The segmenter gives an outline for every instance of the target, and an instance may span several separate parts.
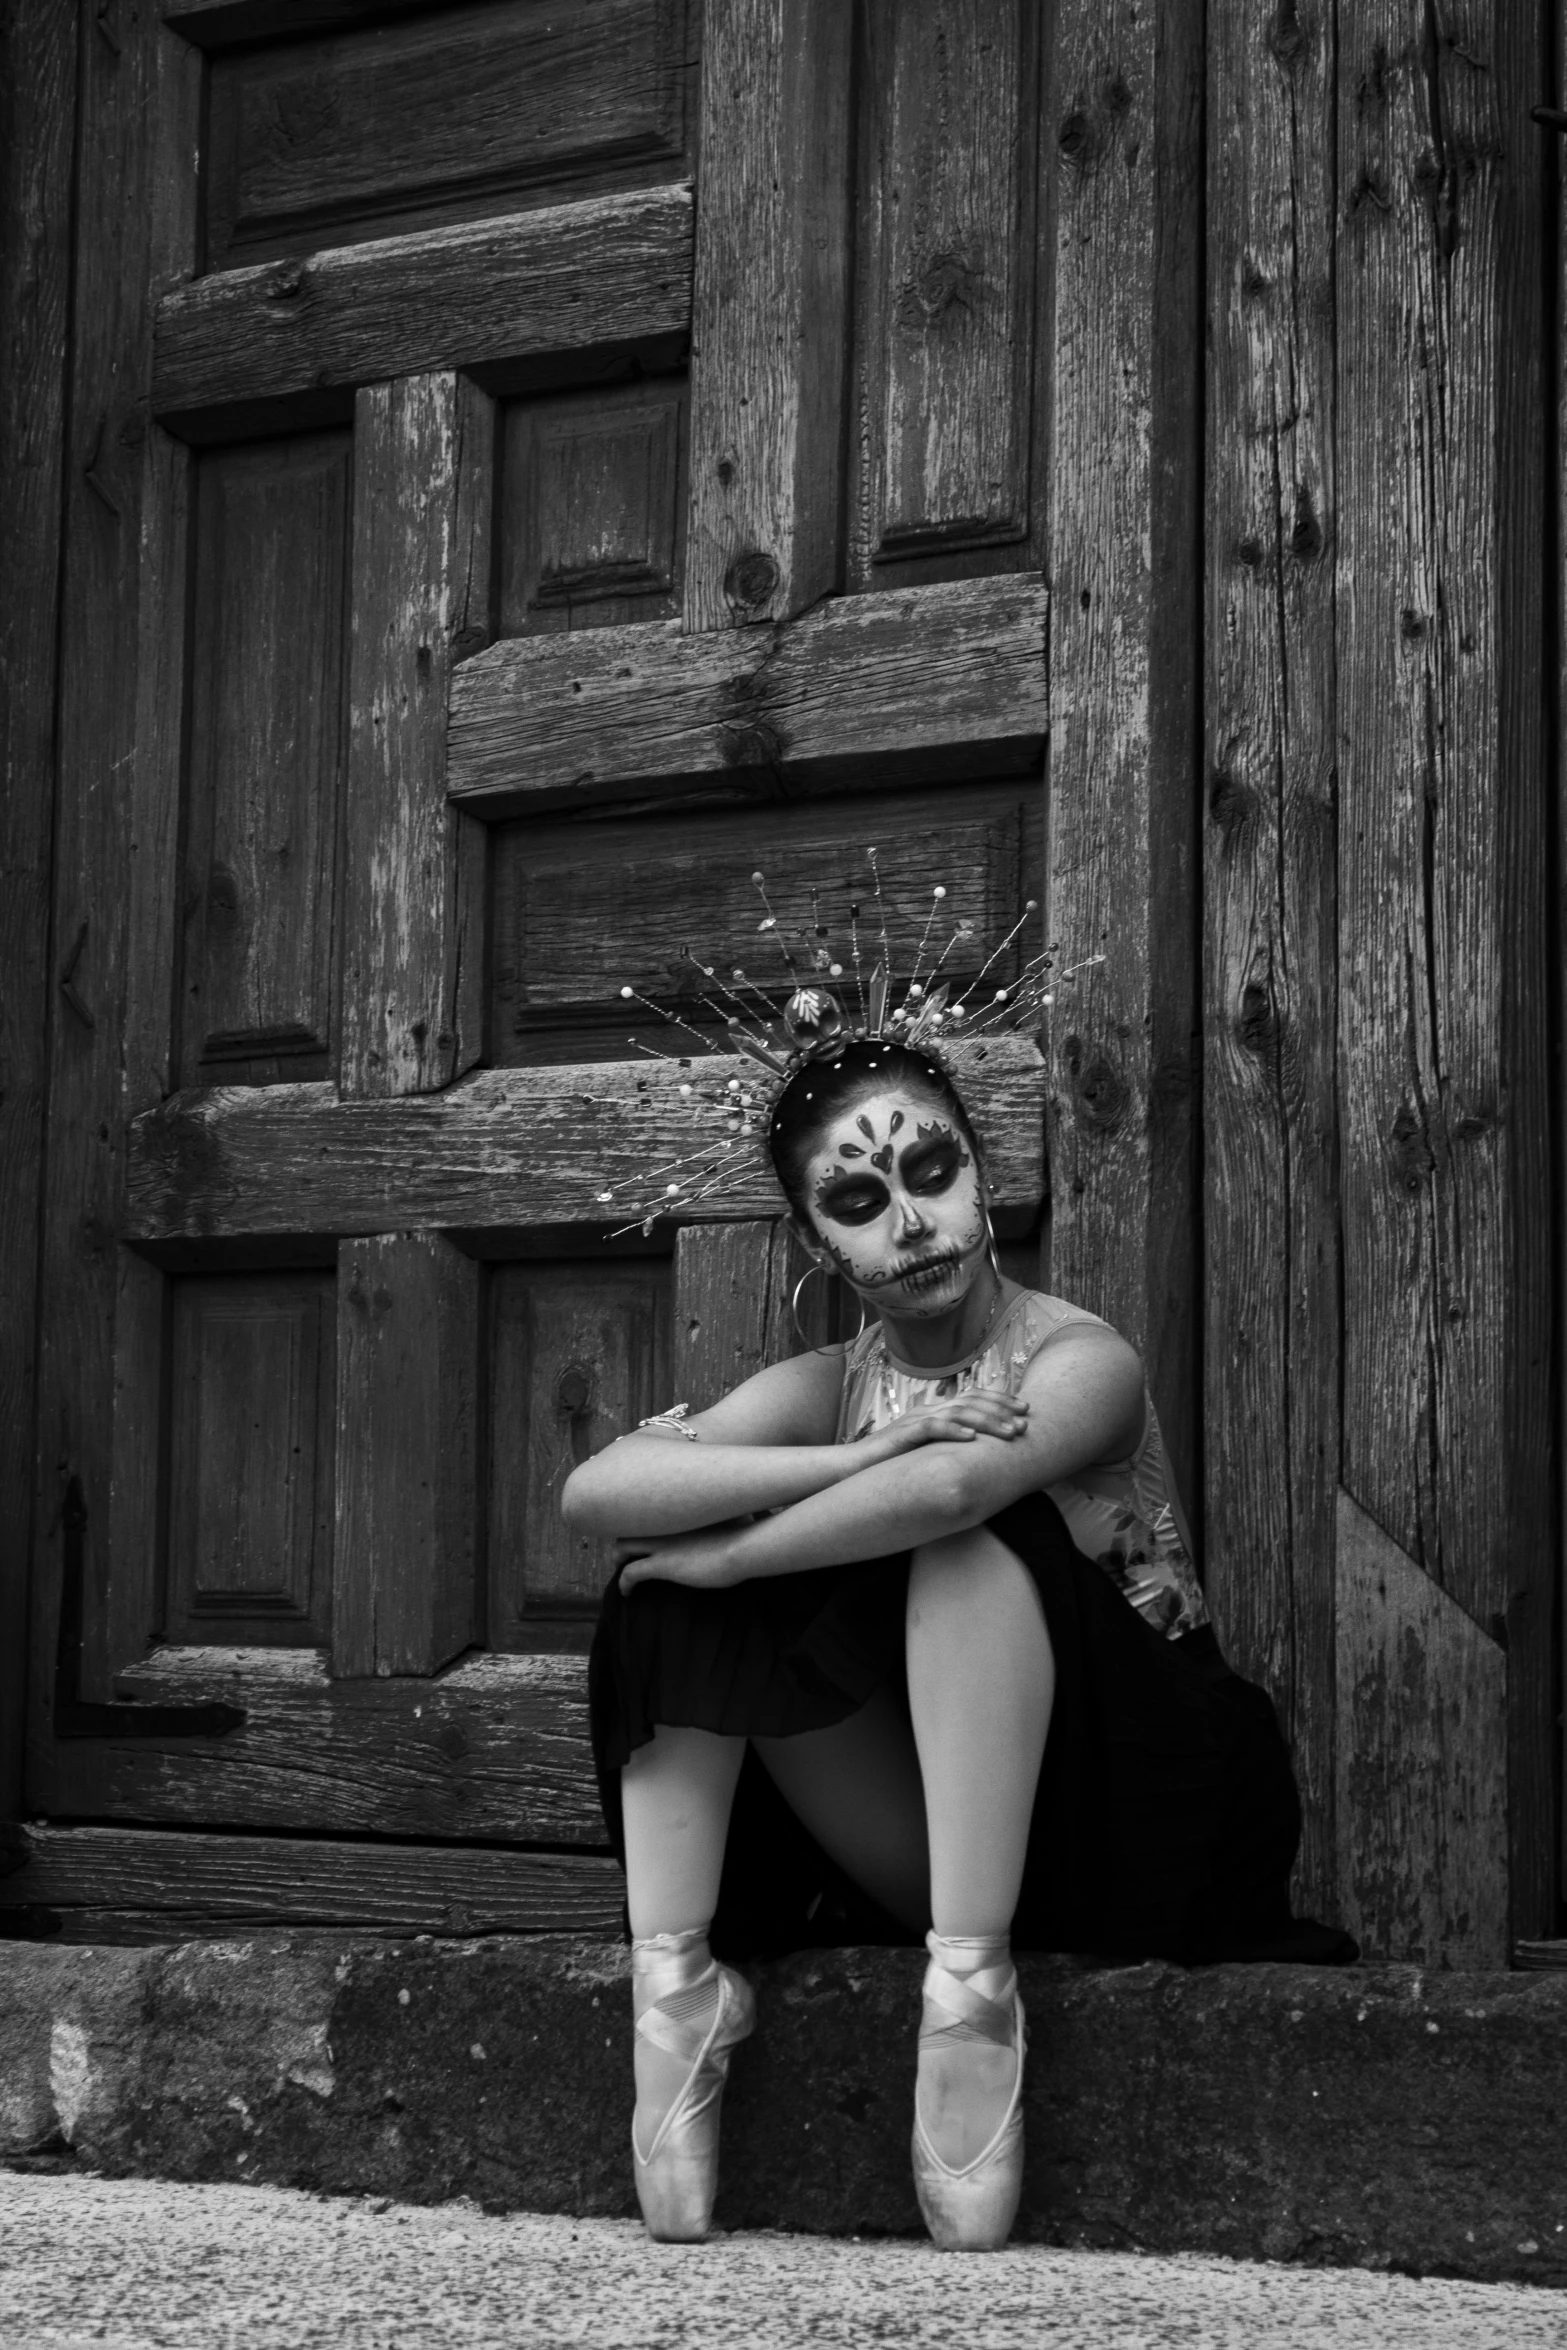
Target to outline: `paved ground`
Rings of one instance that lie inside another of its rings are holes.
[[[988,2257],[941,2256],[916,2243],[737,2234],[701,2247],[653,2247],[631,2223],[482,2214],[468,2205],[417,2208],[236,2186],[185,2186],[0,2172],[0,2345],[13,2350],[219,2350],[548,2350],[572,2344],[607,2350],[844,2350],[888,2342],[909,2350],[1381,2350],[1567,2350],[1567,2295],[1536,2289],[1223,2262],[1019,2249]]]

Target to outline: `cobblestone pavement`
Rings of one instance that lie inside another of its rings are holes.
[[[1277,2350],[1567,2350],[1567,2296],[1546,2290],[1221,2261],[1018,2248],[987,2257],[942,2256],[917,2243],[735,2234],[699,2247],[654,2247],[633,2223],[483,2214],[465,2203],[428,2209],[241,2186],[189,2186],[0,2172],[0,2345],[13,2350],[365,2350],[546,2350],[578,2344],[601,2350],[828,2350],[884,2343],[937,2350]]]

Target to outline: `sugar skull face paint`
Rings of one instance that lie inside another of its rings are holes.
[[[925,1318],[949,1313],[967,1293],[988,1256],[988,1232],[979,1172],[966,1140],[947,1114],[927,1097],[901,1087],[865,1097],[828,1122],[807,1166],[805,1191],[815,1232],[842,1274],[868,1302],[893,1315]]]

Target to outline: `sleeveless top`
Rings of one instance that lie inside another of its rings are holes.
[[[1154,1409],[1145,1387],[1143,1437],[1130,1457],[1095,1464],[1044,1489],[1061,1512],[1076,1549],[1104,1571],[1140,1615],[1159,1633],[1173,1640],[1209,1621]],[[888,1353],[879,1323],[873,1322],[847,1349],[836,1440],[842,1444],[867,1435],[909,1412],[977,1388],[1015,1392],[1030,1362],[1047,1339],[1068,1326],[1111,1327],[1100,1318],[1057,1298],[1024,1289],[1010,1302],[977,1357],[944,1371],[924,1373],[902,1366]]]

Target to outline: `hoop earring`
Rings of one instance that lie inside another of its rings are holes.
[[[813,1262],[797,1280],[791,1296],[791,1316],[797,1336],[804,1350],[826,1354],[835,1351],[830,1347],[818,1346],[808,1338],[801,1325],[798,1310],[798,1301],[806,1283],[814,1274],[819,1273],[830,1279],[824,1266]],[[868,1324],[862,1299],[860,1305],[861,1315],[860,1326],[849,1342],[851,1346],[863,1333]]]
[[[999,1260],[998,1248],[988,1201],[983,1206],[987,1236],[990,1264],[999,1284],[1004,1278]]]

